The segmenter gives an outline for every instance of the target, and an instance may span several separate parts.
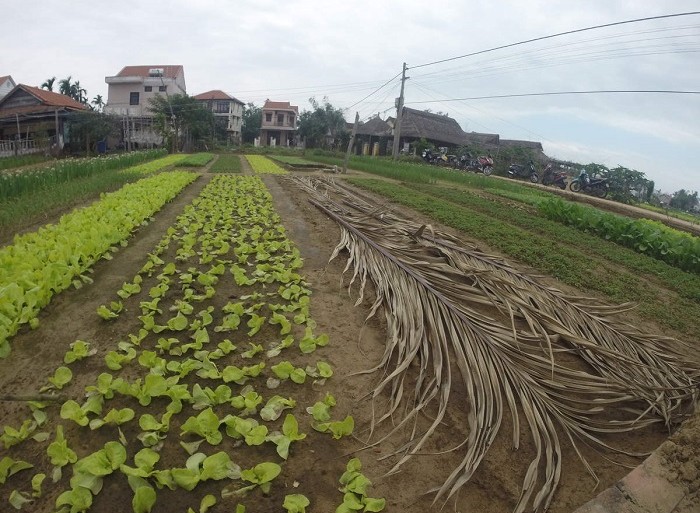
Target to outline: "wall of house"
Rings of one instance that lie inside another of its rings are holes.
[[[160,86],[166,86],[168,95],[185,94],[185,87],[184,78],[179,77],[175,79],[156,77],[138,77],[133,82],[111,83],[108,86],[108,97],[105,112],[120,115],[126,115],[138,117],[149,117],[152,115],[149,109],[150,104],[149,99],[159,95],[163,95],[167,93],[159,91]],[[132,92],[139,92],[139,105],[130,105],[130,97]],[[152,91],[146,91],[149,87]]]
[[[262,128],[296,130],[297,116],[295,111],[277,110],[263,109],[262,114]],[[282,116],[282,122],[279,121],[279,116]],[[270,119],[268,122],[268,116]]]
[[[14,85],[10,80],[6,80],[3,84],[0,84],[0,99],[1,99],[9,93],[14,87]]]

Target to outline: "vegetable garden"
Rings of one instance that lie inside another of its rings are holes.
[[[437,219],[527,264],[545,263],[545,272],[611,302],[625,302],[637,285],[625,278],[599,287],[598,276],[583,271],[573,241],[582,237],[616,267],[654,275],[665,295],[683,298],[669,310],[687,313],[698,307],[696,275],[550,220],[542,231],[534,226],[545,219],[536,208],[548,195],[536,199],[511,184],[476,193],[418,178],[407,183],[350,178],[370,194],[316,174],[299,179],[263,156],[174,156],[142,164],[139,180],[0,248],[0,377],[3,424],[0,441],[0,510],[75,512],[278,512],[429,511],[443,506],[489,511],[570,511],[596,494],[580,484],[590,470],[608,487],[627,471],[607,459],[636,465],[635,455],[652,449],[687,415],[700,379],[700,368],[687,344],[660,334],[659,325],[670,324],[680,337],[696,328],[662,316],[650,294],[642,305],[653,331],[637,329],[623,321],[632,305],[615,307],[538,279],[432,225]],[[555,225],[572,241],[557,263],[546,258]],[[499,206],[504,200],[522,203],[511,220]],[[423,220],[412,220],[415,212],[387,206],[387,198],[418,210]],[[176,164],[196,170],[158,172]]]

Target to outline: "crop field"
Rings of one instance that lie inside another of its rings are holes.
[[[700,329],[700,275],[589,230],[559,222],[540,208],[552,195],[473,175],[448,181],[382,165],[379,178],[354,171],[341,177],[312,173],[289,173],[264,156],[222,154],[206,168],[156,172],[183,161],[180,155],[139,164],[138,179],[90,203],[48,218],[42,226],[14,237],[0,252],[0,511],[187,513],[438,511],[573,511],[628,472],[643,459],[637,456],[657,448],[690,412],[700,378],[696,336]]]
[[[220,154],[217,160],[213,163],[209,169],[210,172],[215,173],[241,173],[241,165],[240,156],[235,154]]]
[[[271,158],[282,163],[287,164],[294,166],[315,166],[319,164],[317,163],[300,157],[292,156],[279,155],[275,155],[270,157]]]

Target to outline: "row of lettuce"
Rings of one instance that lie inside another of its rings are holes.
[[[36,328],[39,310],[47,305],[53,296],[73,285],[78,286],[83,281],[89,281],[88,271],[99,258],[109,258],[110,252],[125,242],[129,235],[150,218],[197,176],[192,173],[182,171],[158,174],[125,186],[117,192],[106,194],[98,201],[89,206],[64,215],[58,223],[46,225],[37,231],[16,236],[12,244],[0,249],[0,296],[4,299],[0,305],[0,357],[5,358],[10,350],[10,339],[25,323]]]
[[[647,219],[634,219],[609,213],[599,209],[554,198],[537,202],[539,211],[547,218],[595,235],[667,263],[685,271],[700,274],[700,239],[688,233],[673,229],[660,222]]]
[[[88,512],[103,488],[125,497],[130,487],[132,511],[146,513],[158,506],[170,511],[178,490],[191,492],[182,508],[203,512],[219,503],[228,511],[244,512],[246,500],[258,501],[260,494],[279,498],[273,509],[304,513],[320,488],[311,469],[287,462],[292,456],[310,454],[313,436],[343,437],[352,433],[355,421],[348,415],[336,415],[336,399],[322,387],[333,374],[332,366],[316,355],[327,352],[328,336],[315,333],[316,325],[309,312],[311,290],[300,272],[303,262],[297,248],[289,240],[262,181],[258,177],[218,175],[184,211],[147,256],[140,270],[117,290],[113,301],[100,307],[97,314],[111,324],[115,336],[112,348],[103,336],[99,344],[81,340],[74,341],[64,355],[64,365],[55,369],[43,391],[58,391],[72,397],[61,404],[31,403],[31,415],[19,426],[4,426],[0,441],[15,452],[0,462],[0,482],[10,483],[9,500],[17,509],[45,510],[54,499],[56,512]],[[340,472],[336,512],[382,511],[386,501],[368,496],[371,482],[361,471],[360,461],[352,458]],[[96,381],[80,390],[72,381],[75,367],[92,369]],[[44,454],[20,449],[30,439],[46,444]],[[284,483],[295,483],[289,494]]]

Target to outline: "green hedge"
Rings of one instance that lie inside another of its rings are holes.
[[[700,274],[700,238],[668,227],[659,222],[645,219],[633,219],[604,212],[597,209],[557,199],[542,200],[538,206],[543,215],[551,219],[620,244],[684,270]]]

